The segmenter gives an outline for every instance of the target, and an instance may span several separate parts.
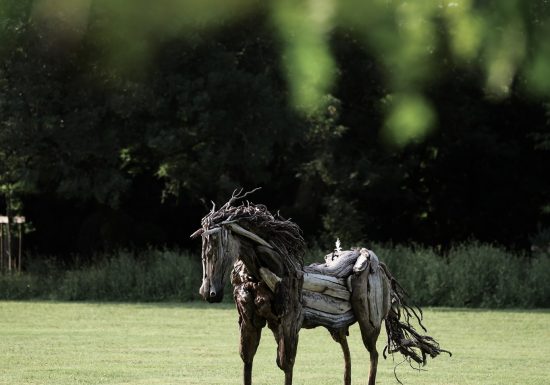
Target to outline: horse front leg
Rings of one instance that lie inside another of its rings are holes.
[[[285,370],[285,385],[292,385],[293,369],[294,368],[289,368],[291,369]]]
[[[240,347],[239,352],[244,364],[243,375],[243,381],[244,385],[252,385],[252,374],[253,360],[257,350],[260,341],[261,335],[261,327],[250,327],[241,323]]]
[[[276,361],[277,365],[285,374],[285,385],[292,385],[293,369],[297,350],[298,338],[298,333],[294,333],[287,328],[284,328],[280,323],[276,323],[269,321],[268,326],[272,331],[277,343],[277,352]]]
[[[284,303],[282,316],[275,327],[270,327],[274,332],[278,345],[277,365],[285,372],[285,385],[292,385],[293,375],[293,368],[296,356],[298,343],[298,336],[303,320],[303,312],[301,300],[301,294],[303,279],[301,274],[296,274],[295,276],[283,278],[276,289],[275,296],[275,302]]]
[[[297,333],[295,337],[281,339],[283,343],[282,350],[280,346],[279,351],[282,356],[280,359],[281,361],[281,367],[285,374],[285,385],[292,385],[293,379],[293,369],[297,350],[298,340],[298,336]]]
[[[281,370],[283,370],[285,374],[285,385],[292,385],[293,377],[293,370],[297,349],[298,341],[298,337],[297,333],[294,335],[285,333],[279,329],[275,334],[278,346],[277,353],[277,364]]]
[[[341,329],[335,330],[330,331],[333,339],[341,345],[342,350],[344,357],[344,385],[351,385],[351,359],[349,347],[347,340],[348,330],[346,327],[345,329]]]
[[[234,295],[235,301],[239,315],[240,341],[239,353],[244,364],[243,375],[243,381],[244,385],[252,385],[252,372],[253,360],[257,350],[261,337],[261,332],[266,323],[265,319],[257,315],[255,309],[255,293],[252,285],[239,285],[234,288]]]

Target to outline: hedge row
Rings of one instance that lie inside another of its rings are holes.
[[[550,253],[541,252],[529,257],[512,253],[501,248],[490,245],[473,242],[456,246],[443,255],[430,248],[411,246],[377,246],[373,248],[381,260],[385,262],[398,280],[417,304],[427,306],[482,307],[500,308],[505,307],[529,308],[536,307],[550,307]],[[177,250],[148,250],[140,252],[119,251],[113,255],[98,258],[101,262],[88,266],[66,270],[38,258],[28,263],[23,274],[0,274],[0,299],[33,299],[119,301],[186,301],[197,300],[201,277],[200,257]],[[310,252],[306,260],[310,262],[322,260],[322,253]],[[232,291],[226,290],[226,300],[230,300]]]
[[[201,281],[201,271],[200,258],[195,255],[173,250],[149,250],[137,253],[121,250],[111,256],[101,256],[96,259],[102,261],[90,266],[85,266],[74,269],[66,270],[38,258],[29,263],[25,273],[0,275],[0,299],[41,299],[64,300],[121,301],[189,301],[198,299],[197,291]]]
[[[377,253],[381,260],[385,261],[396,278],[418,304],[432,306],[471,307],[489,307],[493,308],[512,307],[526,308],[537,307],[550,307],[550,253],[541,253],[529,257],[512,253],[495,246],[473,242],[456,246],[443,256],[438,255],[433,249],[397,246],[393,248],[380,248]]]

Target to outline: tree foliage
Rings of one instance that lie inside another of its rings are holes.
[[[118,2],[98,0],[8,0],[0,2],[0,188],[4,202],[33,221],[37,230],[30,241],[39,250],[57,252],[150,243],[183,243],[213,201],[222,202],[237,187],[265,186],[254,198],[293,217],[304,229],[309,240],[331,240],[338,235],[346,244],[375,240],[446,245],[471,237],[522,247],[528,246],[529,236],[548,225],[550,185],[547,175],[549,138],[548,105],[550,63],[548,5],[543,1],[474,2],[469,0],[416,2],[390,1],[220,1]]]

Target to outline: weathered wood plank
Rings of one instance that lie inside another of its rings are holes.
[[[268,269],[263,267],[262,266],[259,270],[260,275],[263,281],[265,282],[272,292],[275,292],[275,287],[276,289],[277,284],[281,282],[281,278],[276,275]]]
[[[257,255],[260,260],[262,265],[271,270],[273,273],[282,275],[284,270],[281,256],[277,252],[271,248],[266,247],[261,245],[256,246]]]
[[[345,287],[345,279],[341,278],[337,278],[332,276],[322,275],[324,274],[305,272],[304,275],[304,280],[308,280],[312,281],[317,280],[325,282],[330,285],[330,284],[334,284],[343,287]]]
[[[367,295],[369,307],[369,317],[371,324],[377,327],[381,325],[382,320],[384,316],[383,313],[383,292],[382,281],[380,276],[380,272],[378,269],[375,272],[368,274],[368,290]]]
[[[350,293],[347,289],[346,283],[344,279],[340,279],[333,277],[320,275],[320,274],[305,273],[304,276],[303,289],[313,292],[321,293],[328,296],[347,301],[350,299]],[[280,281],[282,279],[265,267],[262,267],[258,270],[263,281],[265,281],[269,288],[274,292],[277,285]]]
[[[353,272],[357,274],[363,271],[368,267],[370,258],[368,251],[365,250],[367,249],[361,249],[361,252],[355,263],[353,267]]]
[[[313,273],[336,277],[347,277],[352,272],[353,266],[359,254],[359,250],[346,250],[348,251],[343,251],[334,256],[330,254],[325,257],[325,264],[314,264],[304,267],[304,272]]]
[[[339,299],[319,293],[307,290],[302,290],[302,297],[304,306],[312,309],[327,313],[340,315],[347,312],[351,310],[351,303],[348,301]]]
[[[304,313],[304,321],[303,328],[311,328],[319,326],[324,326],[331,329],[336,329],[348,326],[356,322],[355,314],[351,311],[341,314],[332,314],[320,311],[307,307],[303,307]]]
[[[345,300],[349,300],[351,295],[347,289],[346,284],[344,279],[340,279],[333,277],[310,273],[305,273],[304,278],[303,289],[325,294],[333,297]]]

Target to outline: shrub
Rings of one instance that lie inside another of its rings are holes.
[[[550,307],[550,253],[541,249],[531,258],[513,253],[492,245],[471,242],[455,246],[444,255],[435,249],[414,245],[410,246],[376,245],[371,246],[381,261],[385,262],[394,276],[409,294],[415,304],[433,306],[486,307]],[[95,264],[82,266],[68,270],[46,259],[35,259],[24,274],[0,274],[0,299],[35,299],[117,301],[187,301],[199,299],[198,292],[201,282],[200,257],[177,250],[165,250],[149,249],[138,252],[121,250],[111,255],[98,256]],[[314,248],[306,254],[305,263],[321,262],[327,253]],[[224,300],[232,301],[232,289],[228,278]]]
[[[526,304],[527,306],[544,307],[550,307],[550,256],[549,252],[544,254],[539,254],[532,260],[527,272],[527,291],[529,294],[530,301]]]
[[[409,294],[412,301],[420,305],[466,307],[546,307],[550,305],[550,255],[541,255],[531,260],[525,256],[512,253],[496,246],[474,242],[456,245],[445,256],[431,248],[412,246],[373,245],[373,249],[382,261],[386,263],[394,276]]]
[[[457,306],[490,307],[516,306],[523,302],[522,283],[520,277],[525,269],[527,261],[500,248],[486,244],[480,244],[475,242],[470,244],[463,244],[453,248],[449,254],[449,270],[450,290],[449,305]]]
[[[197,258],[177,250],[158,250],[150,249],[136,254],[122,249],[111,256],[99,256],[95,259],[100,261],[95,264],[65,271],[59,267],[40,268],[21,274],[8,274],[0,275],[0,299],[46,298],[60,300],[146,301],[176,300],[185,301],[196,299],[201,277],[200,265]]]
[[[27,274],[12,273],[14,274],[0,274],[0,299],[11,299],[13,300],[33,298],[40,297],[42,288],[39,280],[36,276]]]

